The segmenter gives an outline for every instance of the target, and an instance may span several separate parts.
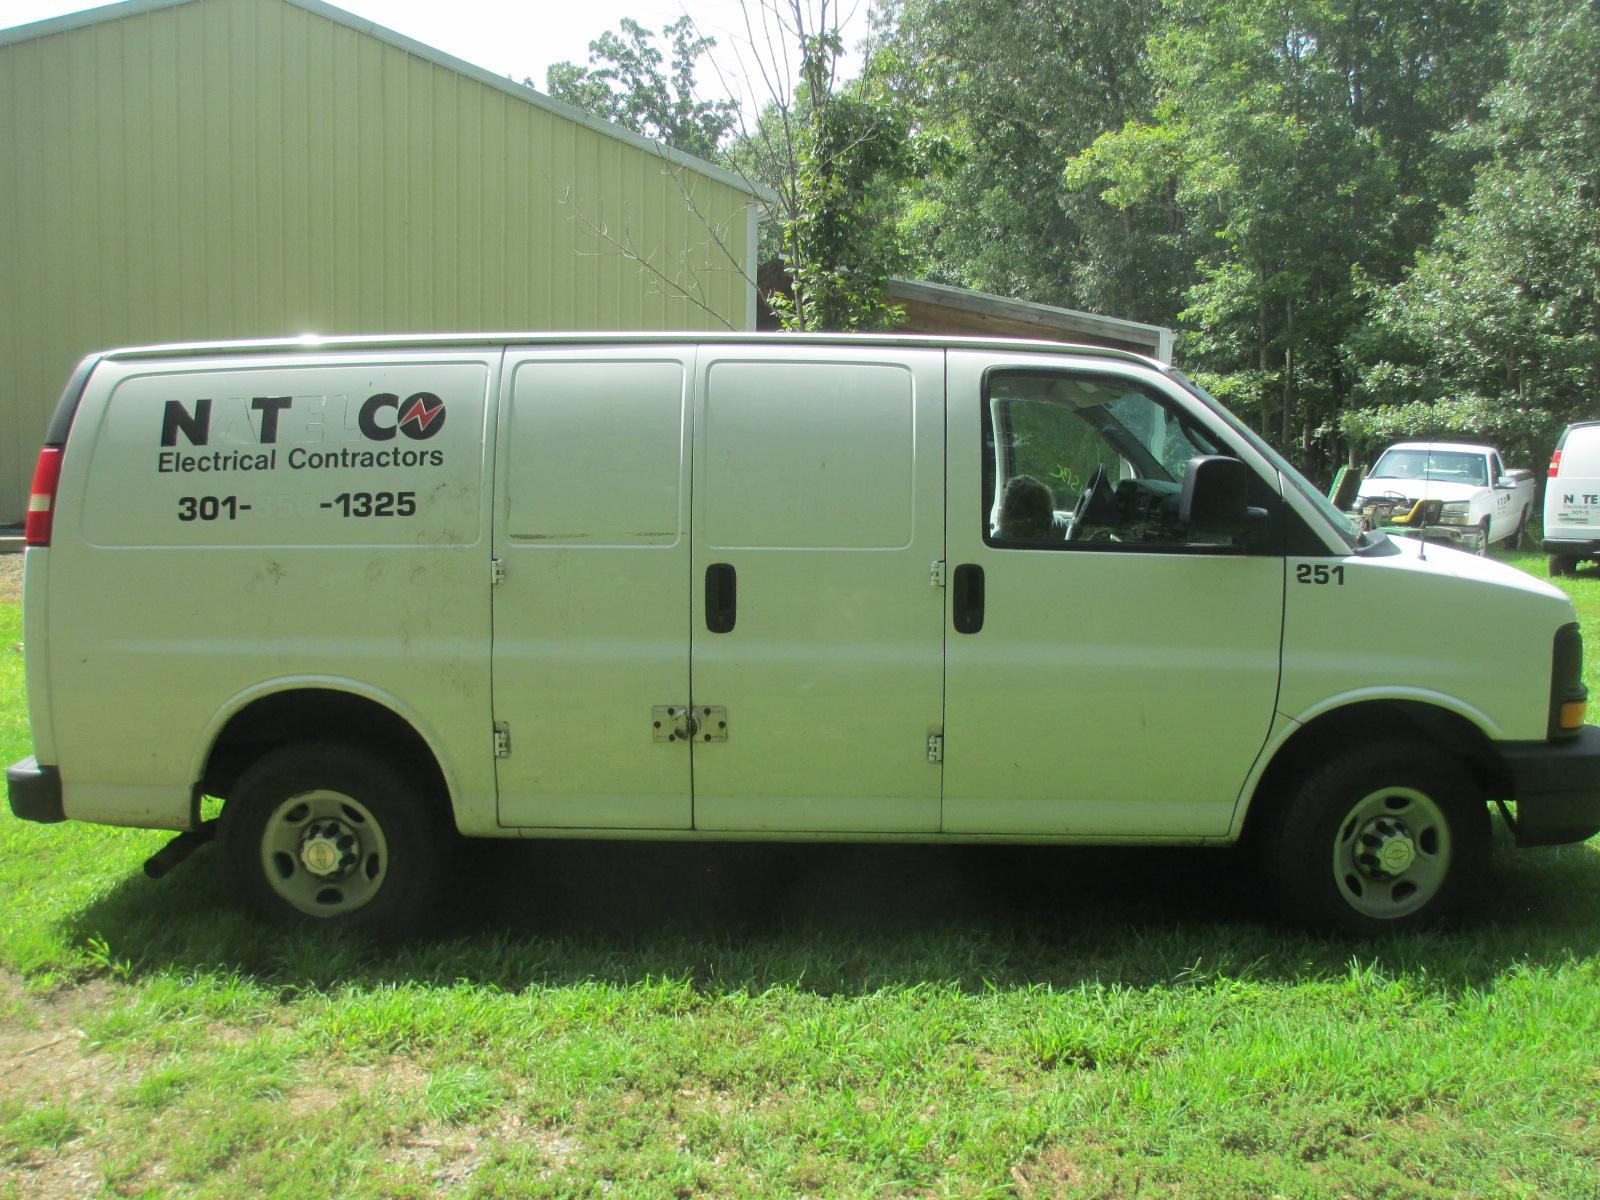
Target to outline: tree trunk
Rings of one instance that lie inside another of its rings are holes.
[[[1280,446],[1283,452],[1287,454],[1290,444],[1295,375],[1294,362],[1294,307],[1292,298],[1286,300],[1285,307],[1286,321],[1284,375]]]
[[[1257,321],[1258,343],[1258,369],[1263,379],[1267,377],[1269,355],[1267,331],[1266,300],[1266,272],[1264,260],[1258,259],[1258,316]],[[1266,405],[1266,396],[1262,393],[1257,423],[1259,432],[1263,437],[1267,437],[1270,426]]]

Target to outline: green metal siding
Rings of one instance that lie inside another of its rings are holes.
[[[0,46],[0,463],[0,520],[21,520],[33,462],[49,413],[73,363],[88,350],[146,342],[322,333],[490,330],[746,328],[748,284],[705,227],[716,225],[727,248],[742,259],[747,192],[285,0],[196,0]],[[605,230],[679,285],[668,285],[596,231]],[[705,220],[690,214],[685,187]]]

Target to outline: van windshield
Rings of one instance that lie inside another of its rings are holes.
[[[1263,439],[1244,424],[1203,388],[1177,369],[1169,366],[1164,368],[1166,374],[1199,398],[1238,435],[1277,469],[1288,484],[1296,489],[1317,511],[1351,549],[1362,549],[1367,543],[1350,520],[1318,489]]]
[[[1391,448],[1382,455],[1368,476],[1373,479],[1384,478],[1402,480],[1452,482],[1487,486],[1487,468],[1484,455],[1465,451],[1446,451],[1413,447],[1409,448]]]

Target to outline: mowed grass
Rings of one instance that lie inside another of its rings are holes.
[[[0,818],[0,1195],[353,1196],[1592,1197],[1600,1193],[1600,861],[1595,845],[1497,854],[1473,922],[1447,934],[1369,942],[1316,939],[1276,927],[1244,865],[1229,853],[861,847],[673,847],[540,844],[485,847],[456,900],[451,934],[403,949],[370,950],[322,935],[259,928],[225,906],[208,849],[158,883],[139,872],[165,835],[72,825],[40,827]],[[27,754],[17,610],[0,609],[0,745],[7,763]],[[1600,572],[1568,581],[1591,645],[1589,684],[1600,693]],[[1542,576],[1543,559],[1525,554],[1516,563]]]

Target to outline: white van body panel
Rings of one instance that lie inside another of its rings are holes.
[[[950,352],[949,542],[951,562],[982,564],[989,582],[984,628],[971,636],[950,633],[947,643],[945,825],[946,832],[1116,836],[1147,839],[1225,836],[1241,786],[1271,729],[1278,683],[1284,560],[1279,554],[1133,552],[1108,545],[1040,551],[986,545],[981,475],[984,375],[995,367],[1080,374],[1142,385],[1167,398],[1268,480],[1277,475],[1254,451],[1161,373],[1125,364],[1050,356],[997,358],[980,353]]]
[[[689,748],[652,738],[652,706],[686,706],[690,699],[690,579],[688,455],[694,347],[510,350],[505,362],[497,468],[495,550],[505,574],[494,590],[494,719],[504,725],[512,746],[509,756],[495,760],[499,788],[498,825],[509,828],[689,829],[692,825]]]
[[[850,347],[809,349],[803,354],[778,346],[702,349],[696,397],[691,645],[694,705],[727,709],[727,742],[699,740],[694,747],[695,828],[707,830],[937,833],[940,829],[941,766],[929,760],[928,737],[942,730],[945,592],[935,585],[931,568],[945,553],[944,353]],[[731,632],[709,631],[706,572],[717,563],[734,569],[738,616]]]
[[[1295,732],[1352,703],[1409,699],[1461,716],[1494,742],[1542,742],[1550,715],[1552,637],[1575,616],[1564,594],[1505,565],[1402,538],[1358,552],[1265,450],[1153,363],[1114,353],[917,338],[604,337],[405,340],[340,347],[215,347],[113,354],[96,365],[73,418],[57,492],[53,544],[28,550],[26,651],[36,756],[59,771],[66,816],[113,824],[188,829],[208,755],[228,721],[260,698],[311,689],[362,697],[407,722],[439,761],[459,830],[475,836],[1205,842],[1236,838],[1260,775]],[[1249,468],[1261,503],[1291,510],[1303,536],[1292,554],[1241,545],[1016,547],[995,541],[999,496],[985,496],[985,378],[996,370],[1064,374],[1143,390]],[[981,565],[987,580],[985,623],[972,635],[953,630],[951,572]],[[714,740],[662,740],[656,710],[689,704],[727,722]],[[726,566],[737,580],[733,628],[713,631],[707,573]]]
[[[1492,740],[1537,740],[1546,734],[1551,632],[1571,617],[1570,601],[1557,589],[1511,567],[1469,553],[1408,538],[1392,538],[1388,554],[1288,560],[1280,712],[1303,723],[1344,704],[1382,698],[1422,700],[1466,717]]]
[[[46,621],[37,621],[26,633],[23,647],[29,717],[35,756],[42,762],[54,763],[59,761],[54,731],[55,712],[50,671],[50,628]],[[44,547],[29,547],[24,550],[23,612],[46,613],[49,601],[50,550]]]
[[[1586,422],[1571,426],[1560,440],[1560,458],[1556,474],[1547,479],[1543,511],[1544,531],[1547,538],[1580,541],[1600,541],[1600,423]]]
[[[81,399],[63,462],[49,572],[51,716],[68,817],[179,829],[192,823],[193,764],[235,697],[288,678],[333,678],[419,714],[436,731],[463,828],[481,825],[478,809],[494,810],[492,761],[466,748],[489,743],[488,473],[483,462],[500,353],[428,349],[367,354],[101,362]],[[401,403],[418,394],[438,397],[442,410],[426,399],[404,438],[397,427]],[[374,497],[409,495],[416,514],[402,517]]]

